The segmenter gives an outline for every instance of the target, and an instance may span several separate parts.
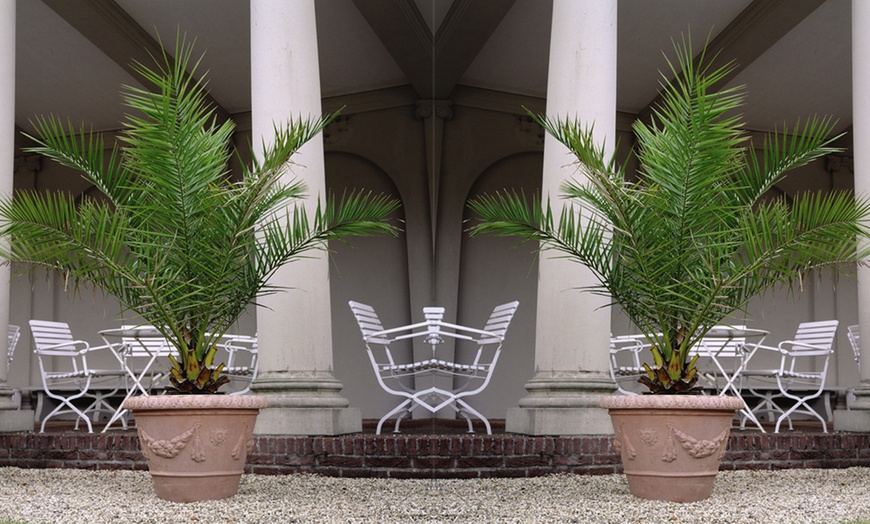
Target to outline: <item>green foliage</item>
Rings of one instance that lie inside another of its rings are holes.
[[[744,100],[743,86],[714,91],[711,87],[734,70],[731,64],[712,70],[705,51],[696,63],[690,44],[675,44],[677,63],[668,63],[676,80],[663,82],[663,99],[649,123],[635,122],[638,182],[626,181],[624,170],[593,141],[591,129],[584,129],[578,121],[551,119],[539,114],[531,116],[576,156],[580,180],[569,180],[560,188],[567,202],[556,222],[551,207],[512,192],[481,196],[468,204],[482,219],[470,231],[537,241],[542,251],[553,250],[588,267],[601,283],[588,291],[612,298],[651,341],[653,361],[641,381],[655,393],[691,392],[699,377],[688,352],[711,327],[744,308],[751,298],[776,285],[785,284],[795,293],[808,272],[824,268],[838,273],[870,255],[868,244],[855,242],[868,236],[869,201],[843,191],[797,194],[791,201],[766,195],[788,172],[838,149],[832,147],[834,122],[826,118],[811,118],[801,125],[767,136],[760,155],[750,142],[737,112]]]
[[[355,192],[337,201],[332,195],[315,209],[312,220],[295,201],[305,197],[306,186],[302,181],[282,182],[292,155],[333,120],[338,113],[314,119],[290,121],[284,128],[276,128],[273,144],[265,146],[251,167],[244,167],[241,181],[231,181],[229,163],[235,152],[232,146],[233,122],[219,122],[205,100],[204,80],[193,79],[199,61],[192,61],[193,47],[182,38],[176,44],[174,60],[165,51],[155,59],[155,69],[136,63],[136,69],[156,91],[126,86],[121,91],[130,110],[118,142],[106,150],[102,136],[75,127],[54,116],[34,119],[36,146],[29,149],[78,171],[103,194],[99,197],[75,199],[69,194],[24,192],[0,200],[0,234],[11,239],[0,251],[7,261],[58,272],[73,289],[87,282],[118,298],[124,309],[131,310],[161,331],[177,350],[171,361],[171,380],[178,392],[213,393],[226,382],[221,365],[214,366],[215,343],[257,298],[280,290],[268,282],[277,269],[312,250],[325,249],[328,241],[352,236],[397,232],[386,220],[399,204],[387,197]]]

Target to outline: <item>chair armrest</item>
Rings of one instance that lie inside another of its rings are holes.
[[[767,351],[774,352],[784,355],[788,353],[787,350],[782,349],[778,347],[769,346],[758,344],[750,344],[746,343],[748,344],[744,344],[744,348],[750,348],[754,349]]]
[[[99,351],[110,349],[115,350],[115,348],[123,349],[128,347],[128,344],[121,342],[106,344],[98,346],[90,346],[87,350],[88,352]]]
[[[54,356],[62,356],[71,354],[69,350],[64,350],[61,348],[74,348],[79,345],[83,345],[82,349],[75,350],[75,354],[83,354],[90,350],[90,346],[88,342],[81,340],[74,340],[66,342],[34,349],[34,353],[43,355]]]
[[[618,352],[627,350],[640,351],[644,349],[644,345],[637,337],[624,336],[626,337],[617,336],[610,339],[613,345],[611,352]]]
[[[796,350],[808,356],[813,355],[822,356],[833,353],[833,349],[817,346],[803,342],[791,340],[788,340],[780,342],[779,347],[781,352],[785,353]],[[786,349],[786,346],[790,346],[790,349]]]

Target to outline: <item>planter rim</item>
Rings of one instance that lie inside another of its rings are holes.
[[[711,409],[736,410],[744,407],[744,402],[741,398],[730,396],[680,395],[622,395],[606,397],[601,400],[600,407],[608,409]]]
[[[124,402],[124,407],[131,410],[168,409],[207,409],[211,408],[232,409],[261,409],[267,406],[267,400],[263,397],[252,395],[157,395],[155,396],[141,396],[128,399]]]

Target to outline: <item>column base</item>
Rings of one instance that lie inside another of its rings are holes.
[[[860,432],[870,432],[870,388],[864,386],[854,389],[854,396],[851,402],[847,401],[848,409],[836,409],[833,413],[833,422],[835,431]]]
[[[268,402],[268,407],[260,411],[254,430],[254,434],[273,435],[336,435],[362,432],[361,411],[357,408],[351,408],[347,399],[339,394],[343,386],[329,374],[306,374],[302,373],[290,374],[284,373],[265,377],[254,382],[251,389],[256,395],[265,397]]]
[[[261,411],[255,424],[254,433],[261,435],[288,435],[313,436],[318,435],[331,436],[352,433],[360,433],[362,429],[361,413],[358,408],[295,408],[280,407],[276,408],[266,408]]]
[[[34,431],[35,414],[33,410],[27,409],[20,409],[21,405],[21,395],[20,390],[10,388],[4,383],[0,383],[0,432],[13,432]]]
[[[833,415],[833,427],[836,432],[860,432],[865,433],[870,432],[870,410],[855,409],[849,410],[834,410]]]
[[[613,434],[613,428],[607,411],[601,408],[510,408],[507,413],[505,432],[537,436],[552,435],[564,436],[575,435],[602,435]]]
[[[13,432],[34,431],[34,421],[35,415],[33,410],[19,410],[0,410],[0,432]]]
[[[506,420],[506,432],[538,436],[547,435],[600,435],[613,434],[613,428],[607,411],[598,405],[603,397],[612,395],[616,391],[612,382],[608,379],[593,378],[581,379],[559,378],[535,378],[525,385],[530,394],[520,400],[519,407],[508,409]]]

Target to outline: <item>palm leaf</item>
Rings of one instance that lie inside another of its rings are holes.
[[[330,196],[310,217],[296,201],[307,196],[305,183],[284,180],[291,157],[339,114],[291,121],[275,128],[274,141],[243,172],[241,181],[232,182],[229,163],[238,153],[232,148],[233,122],[218,122],[212,109],[205,104],[205,80],[194,77],[200,60],[194,60],[193,45],[180,38],[171,57],[162,47],[153,67],[135,63],[134,68],[154,89],[123,87],[124,102],[131,109],[118,142],[106,157],[102,137],[51,117],[34,119],[36,146],[30,149],[78,171],[103,194],[100,198],[77,201],[67,194],[17,192],[13,198],[0,198],[0,234],[11,238],[8,245],[0,246],[0,257],[27,267],[59,272],[73,288],[87,282],[118,298],[122,306],[157,327],[178,350],[171,360],[173,385],[181,392],[215,392],[226,380],[221,375],[222,366],[213,364],[214,344],[258,297],[278,291],[268,280],[278,268],[313,251],[326,249],[329,241],[356,235],[397,234],[388,220],[399,204],[388,197],[356,191],[339,200]]]
[[[539,251],[555,251],[561,256],[588,266],[600,283],[586,291],[607,295],[652,342],[654,363],[642,381],[658,394],[691,391],[698,376],[688,352],[710,328],[746,306],[753,297],[774,286],[785,285],[795,292],[809,271],[826,270],[838,275],[870,256],[869,244],[857,241],[870,235],[870,201],[845,192],[797,195],[791,202],[766,195],[789,171],[837,150],[832,145],[833,119],[813,117],[765,138],[761,154],[756,153],[737,114],[746,94],[742,86],[716,91],[712,89],[735,70],[732,63],[714,69],[705,49],[696,60],[688,38],[674,45],[677,59],[669,64],[672,81],[664,80],[662,100],[649,122],[635,122],[636,145],[633,152],[638,162],[638,182],[626,182],[624,169],[593,140],[592,128],[576,121],[532,115],[545,131],[567,146],[577,159],[578,177],[561,185],[562,196],[567,199],[555,224],[550,204],[510,192],[473,198],[468,205],[480,218],[469,233],[509,236],[539,243]]]

